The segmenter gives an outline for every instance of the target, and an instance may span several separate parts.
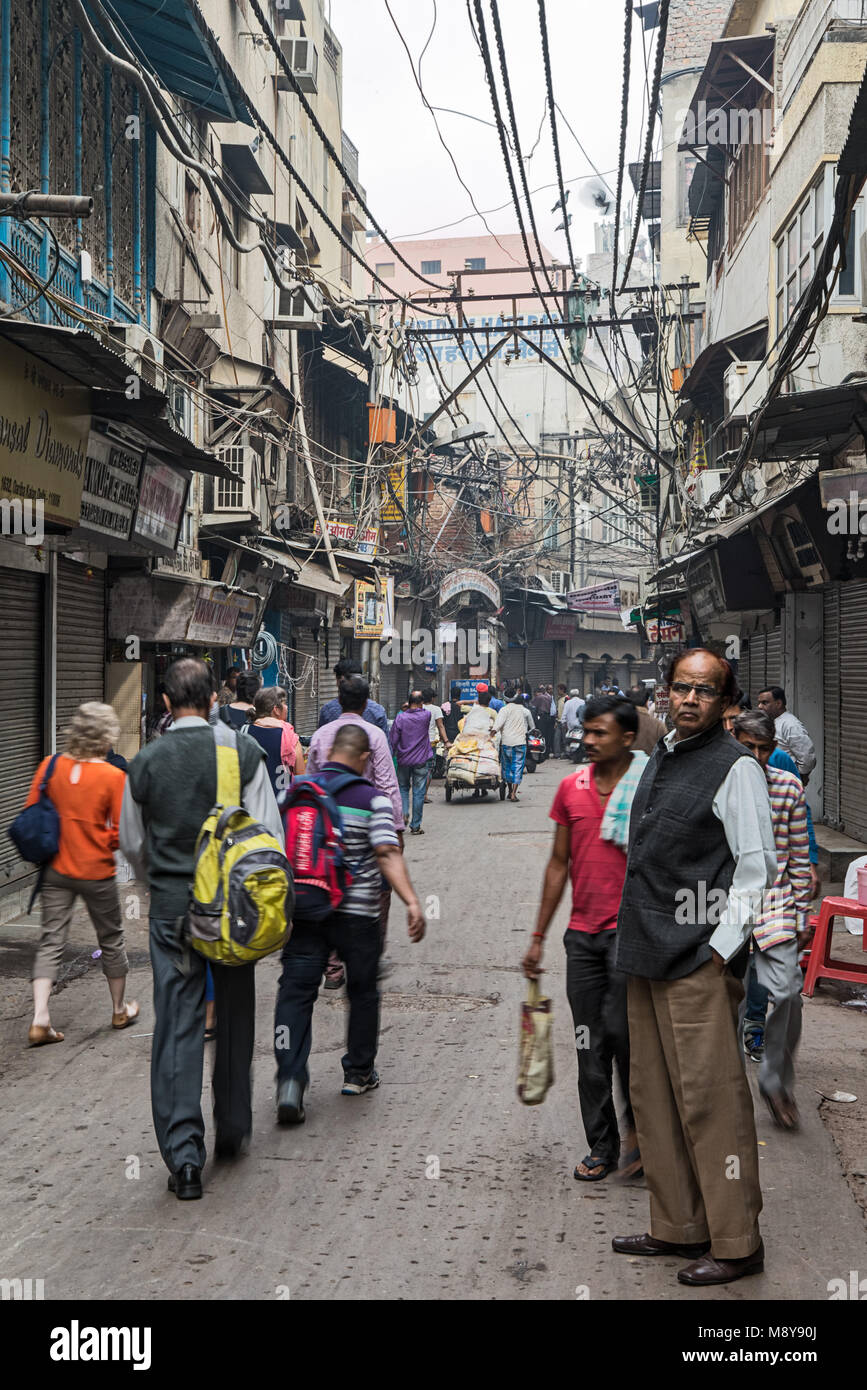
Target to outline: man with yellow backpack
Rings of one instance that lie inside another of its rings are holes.
[[[214,696],[210,667],[202,660],[182,657],[169,668],[164,678],[165,702],[174,719],[167,736],[146,746],[130,763],[121,816],[120,847],[139,878],[147,881],[150,891],[150,950],[154,981],[154,1032],[151,1062],[151,1093],[154,1124],[161,1153],[169,1171],[169,1188],[181,1201],[202,1197],[201,1171],[206,1157],[201,1099],[203,1073],[206,957],[212,963],[218,1023],[214,1075],[215,1157],[238,1156],[250,1136],[252,1121],[250,1073],[254,1041],[255,997],[253,962],[281,944],[292,910],[292,877],[283,853],[283,829],[261,747],[224,726],[209,727],[208,717]]]

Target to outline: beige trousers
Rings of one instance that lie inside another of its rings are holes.
[[[86,906],[102,952],[100,964],[107,979],[125,977],[129,970],[116,877],[99,880],[75,879],[58,873],[49,867],[45,872],[41,893],[42,907],[42,932],[32,971],[32,979],[57,979],[77,897],[81,896]]]
[[[759,1245],[758,1215],[762,1207],[752,1098],[740,1054],[737,1017],[744,986],[726,970],[721,975],[712,960],[688,976],[670,982],[628,977],[628,1008],[631,1065],[630,1088],[640,1151],[650,1195],[651,1236],[676,1244],[697,1244],[710,1238],[712,1255],[720,1259],[738,1259],[751,1255]]]

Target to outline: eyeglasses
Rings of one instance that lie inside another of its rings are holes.
[[[682,682],[675,682],[670,686],[671,693],[684,697],[693,692],[699,700],[708,701],[719,698],[720,692],[716,688],[702,684],[690,684]]]

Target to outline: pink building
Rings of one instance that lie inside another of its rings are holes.
[[[519,234],[504,234],[496,238],[491,236],[447,237],[408,240],[393,243],[410,264],[428,279],[441,286],[444,293],[450,292],[457,282],[452,272],[460,272],[463,295],[497,295],[497,299],[480,302],[479,315],[488,316],[511,312],[510,295],[534,293],[533,280],[527,268],[522,239]],[[367,262],[397,294],[423,301],[437,292],[414,277],[380,239],[369,241],[366,253]],[[541,314],[539,299],[517,301],[518,315]],[[568,287],[571,276],[567,267],[560,273],[550,273],[558,292]],[[543,245],[546,266],[551,266],[554,260]],[[547,280],[540,272],[537,277],[541,285],[547,289]],[[377,292],[383,297],[387,294],[380,285]],[[433,316],[434,311],[428,310],[424,317]],[[501,269],[503,274],[488,273]]]

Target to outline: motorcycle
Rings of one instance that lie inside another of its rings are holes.
[[[585,757],[585,752],[583,742],[583,730],[579,727],[568,731],[565,736],[565,756],[575,763],[583,762]]]
[[[539,764],[547,757],[547,742],[539,730],[534,728],[527,736],[527,749],[525,769],[527,773],[535,773]]]

